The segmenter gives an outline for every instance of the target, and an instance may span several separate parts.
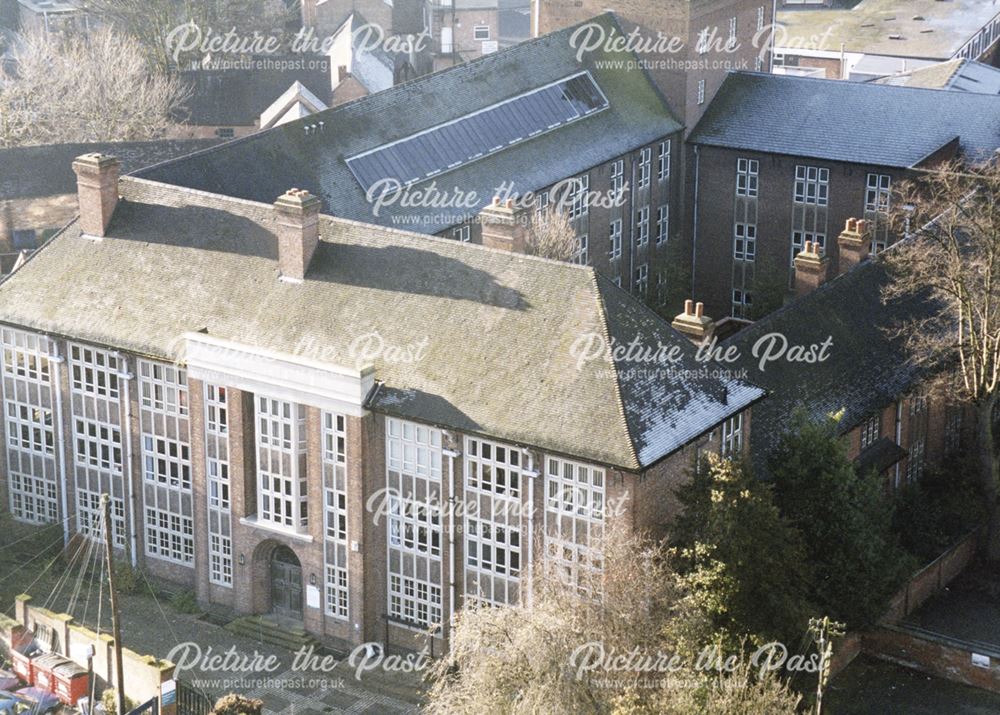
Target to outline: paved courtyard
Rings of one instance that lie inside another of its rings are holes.
[[[358,679],[344,657],[333,656],[330,662],[339,661],[335,668],[326,672],[310,668],[291,669],[296,653],[237,635],[193,615],[177,613],[168,604],[159,602],[148,596],[122,596],[122,639],[128,647],[140,653],[166,657],[177,644],[196,644],[203,654],[221,655],[233,648],[240,657],[273,656],[279,665],[272,672],[226,667],[220,672],[209,672],[197,667],[178,674],[181,678],[214,697],[233,691],[263,700],[266,712],[278,715],[338,715],[342,713],[417,713],[421,680],[420,674],[367,672]],[[192,660],[197,651],[191,646]]]

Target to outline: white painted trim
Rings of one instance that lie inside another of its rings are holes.
[[[266,395],[271,398],[318,407],[322,409],[358,417],[366,415],[363,405],[374,384],[374,369],[371,365],[353,369],[287,353],[282,353],[213,337],[199,333],[188,333],[183,336],[185,341],[185,359],[190,377],[208,382]]]
[[[282,528],[261,520],[255,516],[251,517],[244,517],[239,519],[240,524],[253,528],[259,529],[284,536],[293,539],[307,543],[311,543],[315,540],[313,536]]]

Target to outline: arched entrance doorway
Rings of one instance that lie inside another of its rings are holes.
[[[299,620],[303,619],[303,599],[302,570],[300,562],[292,550],[284,545],[275,547],[271,557],[270,573],[272,613],[277,616]]]

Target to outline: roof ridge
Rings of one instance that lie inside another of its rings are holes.
[[[411,89],[420,83],[451,74],[466,71],[471,67],[490,62],[497,62],[502,56],[510,57],[510,53],[520,53],[527,52],[529,48],[545,42],[551,42],[556,37],[573,31],[596,18],[609,17],[614,21],[617,16],[612,11],[606,11],[567,27],[529,39],[494,53],[486,55],[414,78],[380,91],[350,100],[309,116],[256,132],[180,157],[162,162],[142,169],[143,172],[194,157],[204,155],[250,140],[256,139],[270,133],[301,123],[331,116],[377,97],[383,99],[389,94]],[[655,87],[655,83],[647,76],[647,81]],[[668,112],[673,118],[673,112],[668,108]],[[139,175],[138,171],[132,173]]]
[[[624,430],[633,464],[636,469],[641,469],[642,465],[636,446],[635,439],[627,418],[620,380],[618,367],[612,356],[610,360],[613,374],[613,389],[621,425]],[[602,336],[610,350],[611,343],[611,336],[604,296],[600,286],[600,276],[593,267],[587,266],[589,270],[596,304],[600,320]]]
[[[461,242],[456,240],[431,234],[425,234],[342,217],[331,214],[320,213],[320,218],[329,225],[346,225],[365,229],[375,234],[387,234],[401,236],[421,242],[429,242],[463,250],[483,251],[488,253],[501,254],[523,260],[545,263],[565,270],[588,271],[594,270],[590,266],[576,264],[566,261],[477,244]],[[120,183],[127,183],[162,189],[180,194],[226,202],[251,208],[264,210],[270,212],[273,208],[272,204],[191,188],[130,175],[120,177]]]

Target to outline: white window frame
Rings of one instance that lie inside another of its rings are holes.
[[[640,247],[649,243],[649,228],[650,207],[647,205],[637,209],[636,220],[636,246]]]
[[[721,427],[720,454],[724,458],[730,458],[737,457],[742,453],[743,443],[743,413],[740,412],[724,421]]]
[[[600,590],[599,579],[603,572],[603,557],[601,546],[604,536],[607,475],[603,468],[569,459],[548,455],[544,458],[545,472],[545,510],[544,519],[546,564],[561,578],[585,595],[596,596]]]
[[[194,529],[192,517],[147,505],[145,511],[146,554],[163,560],[184,565],[194,564]]]
[[[807,205],[828,206],[829,202],[829,179],[830,175],[829,168],[804,165],[796,165],[793,198],[794,203]]]
[[[516,605],[520,599],[520,577],[522,565],[520,504],[526,484],[524,457],[520,449],[507,444],[466,436],[464,455],[464,493],[482,507],[473,515],[466,510],[463,527],[465,534],[465,597],[474,602],[495,605]]]
[[[657,222],[657,230],[656,245],[661,246],[668,242],[669,238],[669,205],[664,205],[658,207]]]
[[[613,193],[617,195],[619,193],[624,189],[624,159],[620,159],[613,162],[611,168],[611,188]]]
[[[669,180],[671,169],[671,140],[667,140],[659,143],[658,162],[658,180],[662,182]]]
[[[737,158],[736,187],[736,195],[741,196],[755,198],[758,196],[759,183],[759,160],[741,158]]]
[[[571,191],[569,199],[568,219],[572,220],[580,218],[589,214],[589,174],[584,174],[571,180]]]
[[[324,524],[325,612],[328,616],[344,620],[349,619],[350,605],[348,559],[348,534],[349,518],[347,484],[347,416],[325,411],[322,415],[322,455],[324,478]]]
[[[474,41],[489,41],[491,38],[491,29],[489,25],[475,25],[473,28],[473,37]],[[485,31],[485,36],[483,36],[483,31]]]
[[[703,79],[698,80],[697,87],[697,104],[700,105],[704,104],[705,100],[706,90],[706,81]]]
[[[74,343],[70,343],[70,365],[72,389],[80,394],[93,395],[111,400],[119,400],[120,394],[119,373],[121,366],[119,357],[112,352]]]
[[[609,223],[609,241],[610,243],[609,258],[613,260],[620,258],[622,254],[622,235],[623,231],[621,219],[615,219]]]
[[[637,183],[637,188],[642,189],[650,186],[652,166],[651,166],[652,150],[648,146],[640,150],[638,166],[639,172]]]
[[[471,239],[471,226],[467,225],[463,225],[452,229],[452,237],[462,243],[468,243]]]
[[[425,425],[389,417],[386,421],[386,484],[389,495],[389,517],[387,521],[387,555],[388,615],[410,627],[421,629],[438,628],[442,625],[443,561],[441,552],[443,541],[441,493],[443,448],[441,430]],[[416,494],[427,495],[423,501],[417,501]],[[430,576],[436,573],[439,578],[432,580]]]
[[[305,422],[306,410],[304,405],[259,394],[255,398],[255,419],[257,426],[257,520],[279,529],[295,532],[304,532],[308,526],[308,499],[304,459],[306,448]]]
[[[648,263],[642,263],[637,266],[635,276],[635,286],[636,294],[642,297],[646,296],[648,289]]]
[[[734,225],[733,256],[735,260],[740,260],[748,262],[755,261],[756,237],[757,226],[752,223],[736,222]]]

